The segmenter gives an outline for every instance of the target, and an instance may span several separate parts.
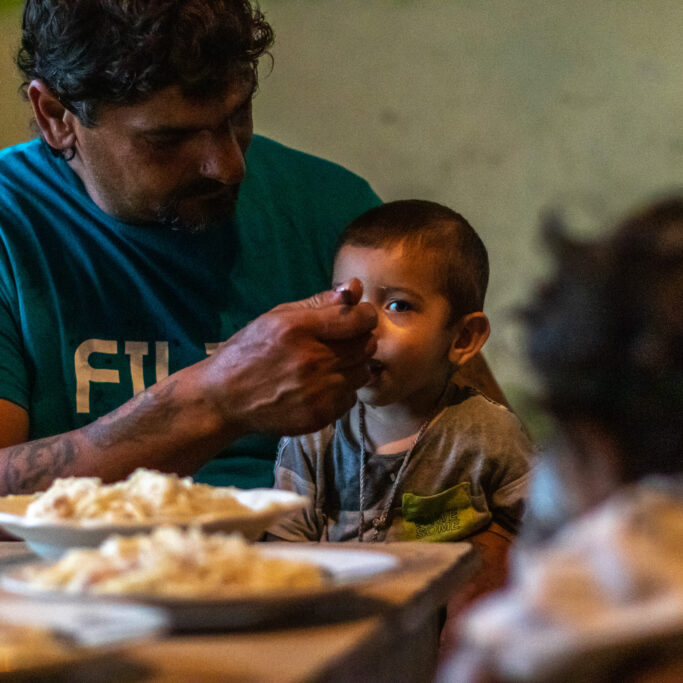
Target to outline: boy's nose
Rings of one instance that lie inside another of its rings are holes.
[[[385,316],[383,315],[382,308],[375,305],[370,302],[373,306],[375,310],[377,317],[377,322],[376,326],[373,332],[378,339],[382,334],[385,323]]]

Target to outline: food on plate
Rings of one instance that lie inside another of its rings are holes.
[[[150,534],[127,537],[111,536],[95,549],[72,549],[53,565],[26,566],[23,579],[32,589],[55,590],[69,593],[126,594],[188,598],[235,598],[270,590],[321,586],[325,580],[325,571],[313,563],[272,557],[244,541],[240,535],[206,534],[196,527],[185,529],[172,526],[160,526]]]
[[[47,491],[37,495],[27,508],[25,515],[27,519],[54,520],[94,520],[111,523],[126,522],[144,522],[162,519],[190,519],[200,515],[211,513],[231,514],[251,511],[235,498],[235,487],[215,487],[194,482],[191,477],[181,478],[174,474],[166,474],[139,467],[126,480],[106,485],[97,477],[73,477],[56,479]]]

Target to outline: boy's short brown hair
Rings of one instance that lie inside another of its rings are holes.
[[[370,209],[353,220],[340,235],[337,246],[337,251],[344,245],[374,248],[392,247],[400,244],[424,250],[433,261],[442,294],[447,298],[451,307],[450,324],[466,314],[482,310],[489,277],[489,267],[487,251],[481,239],[466,219],[454,210],[432,201],[411,199],[390,202]]]

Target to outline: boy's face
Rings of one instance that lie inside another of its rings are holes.
[[[450,307],[446,297],[438,290],[432,259],[422,251],[399,244],[389,248],[374,248],[346,245],[341,248],[335,261],[333,279],[335,286],[355,276],[363,283],[363,300],[374,304],[378,315],[378,323],[375,333],[379,345],[372,363],[372,378],[358,393],[359,400],[377,406],[399,403],[412,410],[422,412],[431,408],[443,389],[452,369],[448,359],[449,350],[456,333],[455,324],[449,325]]]

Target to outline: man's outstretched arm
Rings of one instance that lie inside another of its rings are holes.
[[[372,333],[377,317],[371,305],[358,303],[363,289],[356,279],[347,288],[351,294],[329,291],[306,300],[282,305],[264,314],[221,345],[211,356],[170,376],[138,394],[117,409],[81,429],[33,441],[27,441],[30,416],[22,408],[0,400],[0,458],[0,495],[46,489],[55,478],[69,476],[97,476],[108,482],[121,479],[140,466],[189,475],[235,439],[249,433],[298,434],[315,431],[347,411],[355,403],[356,392],[369,378],[367,363],[377,347]]]

